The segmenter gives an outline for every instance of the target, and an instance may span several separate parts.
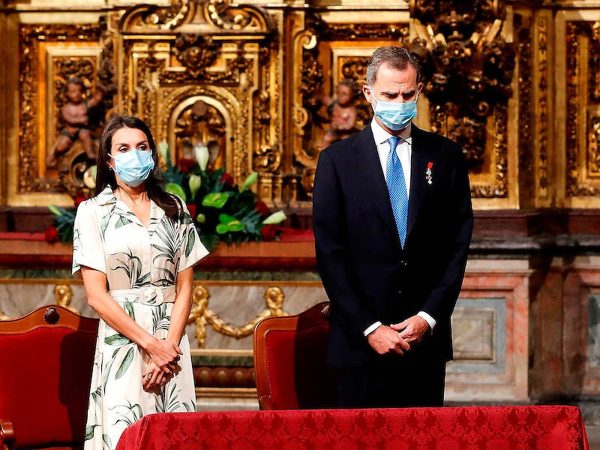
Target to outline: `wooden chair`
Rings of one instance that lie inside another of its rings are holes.
[[[89,391],[98,323],[98,319],[84,318],[60,306],[53,305],[39,308],[28,315],[15,320],[0,321],[0,449],[11,448],[41,448],[48,447],[79,448],[83,446]]]
[[[335,371],[326,366],[329,302],[322,302],[295,316],[272,317],[262,320],[256,327],[254,333],[254,358],[256,381],[260,409],[306,409],[331,408],[336,406]]]

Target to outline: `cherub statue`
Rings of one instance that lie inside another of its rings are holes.
[[[81,79],[74,77],[68,80],[66,88],[66,97],[68,101],[61,109],[61,116],[66,126],[61,131],[53,150],[48,155],[46,159],[46,167],[55,167],[57,156],[66,153],[75,141],[81,140],[87,157],[92,160],[96,160],[96,150],[93,146],[89,115],[89,110],[100,104],[103,98],[104,93],[100,86],[96,88],[93,98],[87,101],[84,100],[84,95],[85,85]]]
[[[217,110],[202,100],[197,100],[177,121],[177,134],[181,140],[182,152],[181,159],[185,160],[193,157],[193,148],[197,146],[203,146],[208,148],[209,152],[209,160],[208,165],[209,169],[217,169],[223,167],[225,164],[224,148],[225,124],[224,120]]]
[[[355,128],[358,112],[355,104],[358,92],[354,81],[349,79],[345,79],[340,81],[337,87],[337,98],[329,101],[329,105],[327,109],[330,119],[329,127],[324,135],[320,146],[323,149],[335,142],[346,137],[355,131]]]

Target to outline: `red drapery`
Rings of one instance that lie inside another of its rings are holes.
[[[117,450],[145,449],[307,449],[396,449],[417,450],[421,449],[466,450],[484,449],[497,450],[546,450],[589,449],[579,408],[564,406],[515,406],[511,407],[468,407],[338,410],[252,411],[158,414],[147,416],[127,429],[120,440]]]

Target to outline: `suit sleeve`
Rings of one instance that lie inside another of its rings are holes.
[[[346,252],[347,241],[345,236],[344,211],[343,198],[334,164],[327,151],[321,153],[316,171],[313,193],[313,225],[315,237],[317,265],[324,287],[333,306],[334,314],[341,319],[341,325],[355,336],[364,338],[364,330],[378,320],[367,305],[365,299],[360,296],[347,263]]]
[[[448,322],[453,311],[460,292],[465,271],[473,226],[473,217],[468,172],[461,149],[457,147],[455,167],[452,178],[451,187],[452,211],[456,212],[449,236],[450,240],[447,255],[447,262],[438,282],[427,299],[423,311],[429,314],[437,321]]]

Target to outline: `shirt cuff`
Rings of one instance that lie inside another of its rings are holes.
[[[423,311],[419,311],[417,315],[423,318],[429,325],[431,329],[432,332],[436,324],[436,320],[432,318],[429,314]]]
[[[364,332],[364,336],[366,337],[382,325],[383,324],[379,321],[377,321],[367,328]]]

